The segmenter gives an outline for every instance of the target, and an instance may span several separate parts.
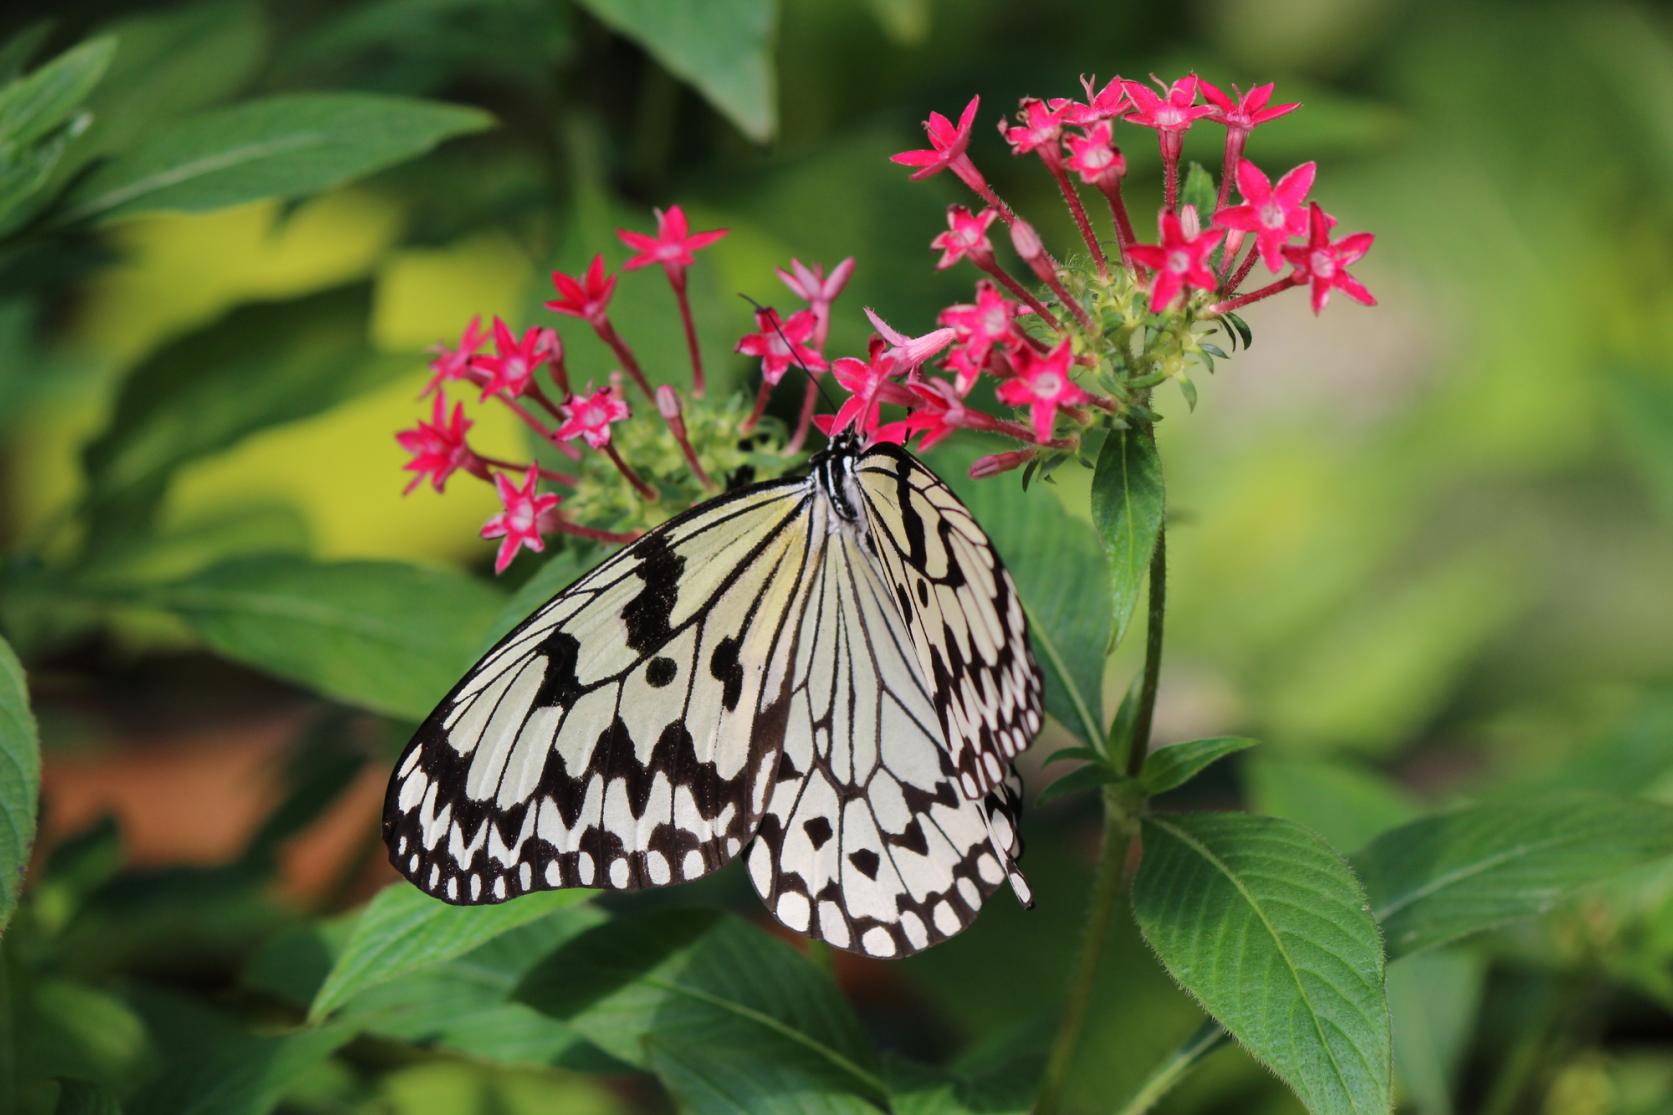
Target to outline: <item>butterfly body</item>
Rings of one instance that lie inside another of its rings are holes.
[[[558,594],[489,652],[427,718],[399,762],[386,799],[384,826],[393,864],[415,884],[450,903],[490,903],[533,890],[572,886],[630,889],[686,882],[743,855],[756,888],[777,919],[796,930],[869,955],[905,955],[969,925],[986,896],[1007,878],[1026,902],[1026,885],[1016,872],[1018,793],[1010,762],[1041,726],[1041,684],[1016,591],[986,536],[946,486],[906,451],[840,438],[814,457],[807,473],[730,492],[666,522]]]

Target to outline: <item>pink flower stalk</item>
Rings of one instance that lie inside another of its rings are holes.
[[[684,421],[679,395],[670,385],[659,385],[656,392],[658,410],[680,447],[688,465],[699,482],[706,489],[714,490],[715,485],[703,468],[690,441]]]
[[[1107,263],[1081,203],[1065,170],[1061,138],[1065,117],[1074,102],[1059,101],[1052,107],[1036,98],[1023,98],[1019,115],[1022,124],[1012,126],[1002,119],[998,129],[1016,156],[1031,152],[1038,155],[1056,182],[1087,247],[1103,276],[1108,276]],[[1017,222],[1012,222],[1013,232]]]
[[[943,253],[936,265],[937,269],[946,270],[965,257],[980,267],[986,261],[992,262],[993,250],[986,232],[998,215],[993,208],[985,208],[978,214],[974,214],[964,206],[950,205],[947,212],[948,230],[936,236],[931,243],[932,249],[938,249]]]
[[[1216,287],[1216,279],[1209,265],[1209,257],[1224,235],[1222,230],[1187,229],[1187,219],[1194,224],[1196,219],[1194,208],[1188,205],[1180,216],[1164,210],[1159,217],[1161,243],[1157,245],[1134,245],[1129,253],[1130,260],[1155,270],[1150,307],[1151,313],[1160,313],[1174,304],[1188,288],[1211,290]]]
[[[603,448],[611,443],[611,424],[630,418],[630,409],[617,391],[607,387],[594,392],[572,398],[561,405],[565,420],[556,432],[555,437],[567,441],[579,438],[592,448]]]
[[[940,328],[918,337],[909,337],[894,329],[870,308],[866,307],[864,312],[878,333],[887,344],[884,357],[892,361],[897,372],[910,373],[952,343],[956,335],[952,328]]]
[[[891,162],[916,168],[911,177],[916,180],[936,174],[943,170],[950,170],[969,188],[990,205],[1009,223],[1011,211],[998,197],[967,155],[970,137],[980,100],[979,96],[971,99],[964,109],[956,126],[939,112],[931,112],[924,125],[930,144],[930,148],[905,151],[891,156]]]
[[[473,367],[485,374],[481,386],[481,399],[497,394],[510,398],[521,397],[532,385],[534,372],[544,361],[542,329],[530,328],[518,339],[502,320],[496,317],[492,325],[496,354],[479,356],[474,359]]]
[[[616,285],[616,277],[605,275],[603,255],[595,255],[583,276],[579,278],[555,270],[550,277],[560,297],[545,303],[546,307],[558,313],[580,318],[597,328],[607,324],[607,309]]]
[[[825,358],[809,343],[816,329],[816,319],[812,310],[800,310],[782,321],[776,310],[769,308],[756,312],[757,332],[740,338],[733,351],[760,358],[763,378],[768,387],[778,384],[793,363],[811,371],[824,371],[827,366]]]
[[[695,326],[689,303],[686,270],[694,261],[693,253],[728,235],[726,229],[692,233],[682,209],[676,204],[667,210],[655,209],[658,227],[657,234],[652,236],[625,229],[617,229],[618,237],[637,253],[624,264],[624,269],[631,270],[656,264],[661,265],[675,295],[680,312],[693,374],[693,394],[701,398],[705,389],[705,378]]]
[[[624,370],[635,382],[648,399],[655,399],[650,385],[631,350],[617,333],[608,317],[607,308],[616,284],[616,276],[606,276],[602,255],[596,255],[580,279],[562,272],[552,272],[552,281],[560,297],[544,304],[555,312],[580,318],[588,322],[602,341],[610,347],[622,364]]]
[[[432,350],[434,354],[430,366],[434,375],[418,397],[422,398],[440,390],[444,382],[467,378],[471,370],[472,362],[488,337],[481,327],[481,319],[479,315],[472,317],[456,346],[449,347],[444,343],[437,343]]]
[[[1284,269],[1282,249],[1294,236],[1306,235],[1308,228],[1308,214],[1305,203],[1316,174],[1316,163],[1304,163],[1285,174],[1276,185],[1250,160],[1238,162],[1236,173],[1238,188],[1245,204],[1222,209],[1214,215],[1214,223],[1225,228],[1255,234],[1258,253],[1268,269],[1276,273]]]
[[[559,389],[561,396],[566,397],[571,393],[565,363],[565,350],[561,337],[554,329],[546,328],[540,330],[541,335],[535,351],[549,363],[553,381]]]
[[[1047,251],[1033,226],[1019,219],[1011,225],[1010,232],[1013,245],[1018,254],[1030,267],[1038,279],[1050,288],[1062,304],[1066,306],[1088,332],[1095,331],[1094,323],[1082,305],[1069,294],[1059,278],[1057,264]],[[1056,319],[1037,304],[1029,304],[1056,328]]]
[[[1184,134],[1196,120],[1215,112],[1213,105],[1196,105],[1199,82],[1195,75],[1188,75],[1163,88],[1162,96],[1142,82],[1124,81],[1124,87],[1134,107],[1125,118],[1128,122],[1157,130],[1165,174],[1165,208],[1171,212],[1177,205],[1178,167]]]
[[[465,418],[463,404],[455,404],[450,416],[446,409],[447,399],[439,391],[434,398],[432,417],[428,423],[420,419],[415,428],[398,432],[395,436],[398,443],[413,458],[402,467],[416,474],[402,494],[410,494],[428,477],[435,492],[442,492],[448,478],[460,468],[487,475],[466,443],[466,434],[474,423]]]
[[[1120,149],[1113,142],[1113,121],[1101,120],[1084,126],[1082,135],[1068,135],[1065,140],[1070,153],[1064,167],[1079,174],[1083,182],[1100,190],[1106,198],[1117,233],[1118,256],[1124,258],[1135,237],[1121,190],[1127,166]]]
[[[1273,83],[1253,87],[1245,94],[1235,86],[1229,95],[1205,80],[1199,78],[1199,88],[1203,97],[1216,110],[1208,117],[1227,129],[1218,205],[1223,208],[1228,200],[1230,183],[1235,179],[1249,133],[1257,126],[1282,116],[1300,107],[1299,103],[1268,106],[1274,90]]]
[[[1050,443],[1058,409],[1086,404],[1090,397],[1074,383],[1070,375],[1072,356],[1069,342],[1065,339],[1044,356],[1027,349],[1012,354],[1012,359],[1017,375],[998,387],[997,398],[1011,406],[1028,407],[1036,439],[1042,443]]]
[[[545,550],[541,519],[561,502],[558,494],[538,492],[538,470],[531,465],[520,488],[504,474],[495,474],[494,481],[502,506],[502,511],[488,520],[480,530],[483,539],[502,538],[495,561],[495,574],[503,573],[520,550],[526,548],[537,553]]]
[[[1328,302],[1331,291],[1337,289],[1364,305],[1375,306],[1376,300],[1366,287],[1348,273],[1347,268],[1356,263],[1366,254],[1374,240],[1374,235],[1367,232],[1355,233],[1332,243],[1330,233],[1336,222],[1316,202],[1310,205],[1309,239],[1305,245],[1286,246],[1282,252],[1294,268],[1290,278],[1295,284],[1310,283],[1310,303],[1315,314],[1319,314]]]

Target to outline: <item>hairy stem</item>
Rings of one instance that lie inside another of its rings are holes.
[[[1116,1115],[1144,1115],[1205,1057],[1229,1042],[1229,1034],[1211,1019],[1205,1021],[1169,1058],[1150,1073],[1128,1101],[1117,1110]]]
[[[1064,1012],[1049,1052],[1034,1115],[1056,1115],[1087,1014],[1115,906],[1120,895],[1123,872],[1137,824],[1140,805],[1119,786],[1111,786],[1104,793],[1105,824],[1103,842],[1086,919],[1080,953],[1072,971]],[[1132,735],[1120,763],[1129,775],[1136,775],[1147,753],[1160,673],[1165,603],[1165,536],[1159,532],[1149,571],[1149,604],[1144,669]]]

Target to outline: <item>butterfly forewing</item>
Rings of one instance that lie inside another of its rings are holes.
[[[453,903],[497,902],[527,891],[567,886],[626,888],[662,885],[698,877],[733,858],[753,834],[767,797],[787,712],[789,619],[795,613],[816,542],[809,530],[807,481],[784,481],[739,492],[701,506],[648,534],[560,594],[490,651],[423,724],[398,765],[387,796],[384,822],[392,863],[423,890]]]
[[[860,535],[832,532],[810,582],[799,626],[784,746],[769,805],[747,859],[752,881],[775,918],[788,927],[842,948],[882,957],[908,955],[942,940],[969,925],[987,896],[1008,876],[1025,903],[1029,892],[1016,870],[1018,803],[1014,786],[1001,785],[979,802],[964,798],[901,612]]]
[[[1032,656],[1022,602],[993,545],[969,511],[937,476],[903,450],[887,444],[872,447],[858,459],[857,478],[878,561],[909,634],[965,797],[978,800],[1004,780],[1011,759],[1031,742],[1042,723],[1042,675]]]

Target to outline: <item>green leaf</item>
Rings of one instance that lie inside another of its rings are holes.
[[[477,110],[423,101],[366,94],[285,94],[199,114],[147,139],[98,168],[73,190],[55,217],[58,223],[102,220],[158,210],[203,211],[268,198],[295,198],[314,194],[426,152],[448,138],[488,128],[492,118]]]
[[[38,731],[30,709],[23,667],[5,639],[0,639],[0,931],[4,928],[16,906],[36,829],[40,779],[40,761]]]
[[[450,906],[403,882],[389,885],[370,901],[356,920],[341,953],[321,985],[308,1011],[311,1020],[325,1017],[356,996],[389,981],[432,968],[482,946],[495,937],[591,897],[591,892],[574,890],[536,892],[502,904],[480,907]]]
[[[1216,737],[1172,744],[1154,750],[1147,756],[1139,778],[1148,796],[1155,796],[1176,788],[1194,778],[1210,765],[1227,756],[1256,745],[1258,740],[1244,737]]]
[[[1093,789],[1123,781],[1126,776],[1100,762],[1086,765],[1063,776],[1043,789],[1036,799],[1036,805],[1042,805],[1063,795],[1084,790]]]
[[[607,919],[605,913],[593,904],[575,904],[505,932],[459,956],[364,989],[338,1007],[333,1017],[358,1030],[407,1043],[437,1047],[492,1063],[511,1065],[564,1065],[579,1069],[606,1070],[622,1067],[588,1044],[566,1025],[509,998],[520,980],[542,957]],[[304,1008],[313,1000],[353,934],[357,913],[279,933],[266,941],[243,972],[243,985]]]
[[[1143,857],[1131,894],[1135,916],[1145,937],[1172,976],[1256,1057],[1282,1079],[1315,1115],[1381,1115],[1391,1110],[1391,1042],[1380,939],[1357,881],[1342,858],[1310,832],[1283,820],[1238,814],[1152,816],[1143,821]]]
[[[503,605],[503,597],[494,587],[458,573],[387,562],[318,563],[292,554],[232,559],[173,582],[137,589],[132,602],[179,615],[216,652],[343,701],[414,722],[427,715],[475,658],[480,636]]]
[[[787,945],[733,917],[685,909],[618,920],[584,934],[532,969],[516,997],[560,1019],[620,1061],[657,1070],[682,1098],[704,1110],[852,1109],[851,1096],[885,1102],[887,1090],[876,1071],[874,1055],[848,1005],[828,978]],[[722,1079],[703,1067],[706,1057],[725,1069]]]
[[[104,37],[89,41],[67,51],[22,79],[0,89],[0,154],[11,154],[22,150],[59,127],[89,95],[108,67],[116,46],[114,38]]]
[[[18,1056],[33,1077],[93,1079],[114,1086],[135,1083],[144,1075],[152,1056],[141,1019],[124,1000],[88,984],[54,977],[37,977],[19,995],[29,1025],[18,1033]]]
[[[672,73],[692,86],[747,136],[760,143],[772,139],[777,128],[776,93],[772,58],[775,10],[771,0],[710,0],[697,6],[680,0],[580,0],[581,6],[616,31],[638,43]]]
[[[122,1115],[122,1109],[117,1097],[99,1085],[76,1079],[67,1079],[60,1082],[59,1096],[53,1115]]]
[[[297,1078],[321,1063],[353,1035],[347,1027],[334,1026],[261,1034],[249,1033],[231,1019],[181,998],[147,991],[133,997],[158,1050],[158,1063],[166,1068],[124,1106],[126,1115],[261,1115],[272,1110]]]
[[[1537,916],[1586,885],[1622,871],[1673,856],[1673,808],[1638,799],[1577,792],[1530,802],[1492,802],[1424,818],[1382,834],[1354,857],[1382,928],[1391,958],[1413,954],[1518,919]]]
[[[1113,431],[1102,446],[1094,474],[1091,497],[1092,519],[1109,564],[1113,622],[1110,649],[1119,643],[1124,637],[1136,609],[1163,522],[1164,493],[1161,463],[1150,431]]]
[[[289,301],[240,307],[213,324],[163,348],[133,370],[123,382],[106,428],[83,450],[91,505],[119,505],[125,516],[141,516],[179,467],[233,446],[254,433],[320,413],[339,402],[411,370],[410,357],[374,355],[365,339],[372,298],[369,286],[357,284]]]
[[[1052,752],[1041,765],[1048,766],[1055,762],[1066,761],[1075,761],[1100,763],[1106,760],[1104,755],[1095,749],[1087,746],[1075,746],[1060,748]]]
[[[1203,227],[1208,226],[1217,208],[1218,198],[1214,176],[1197,161],[1190,161],[1180,195],[1180,204],[1195,206]]]
[[[1387,983],[1392,1018],[1396,1075],[1406,1093],[1423,1115],[1451,1115],[1456,1082],[1474,1036],[1486,974],[1485,959],[1465,950],[1441,950],[1407,958],[1389,968]]]
[[[1242,768],[1253,812],[1294,821],[1320,834],[1334,848],[1360,848],[1377,835],[1417,817],[1422,809],[1398,784],[1366,767],[1343,760],[1282,759],[1266,754],[1251,758]]]
[[[1096,745],[1102,741],[1104,656],[1110,640],[1109,610],[1090,603],[1106,598],[1106,567],[1088,524],[1068,513],[1050,486],[1041,486],[1029,493],[1003,482],[970,480],[966,470],[970,459],[944,451],[934,459],[937,473],[947,480],[994,542],[1018,586],[1027,611],[1036,657],[1046,674],[1045,704],[1053,719],[1085,743]]]

